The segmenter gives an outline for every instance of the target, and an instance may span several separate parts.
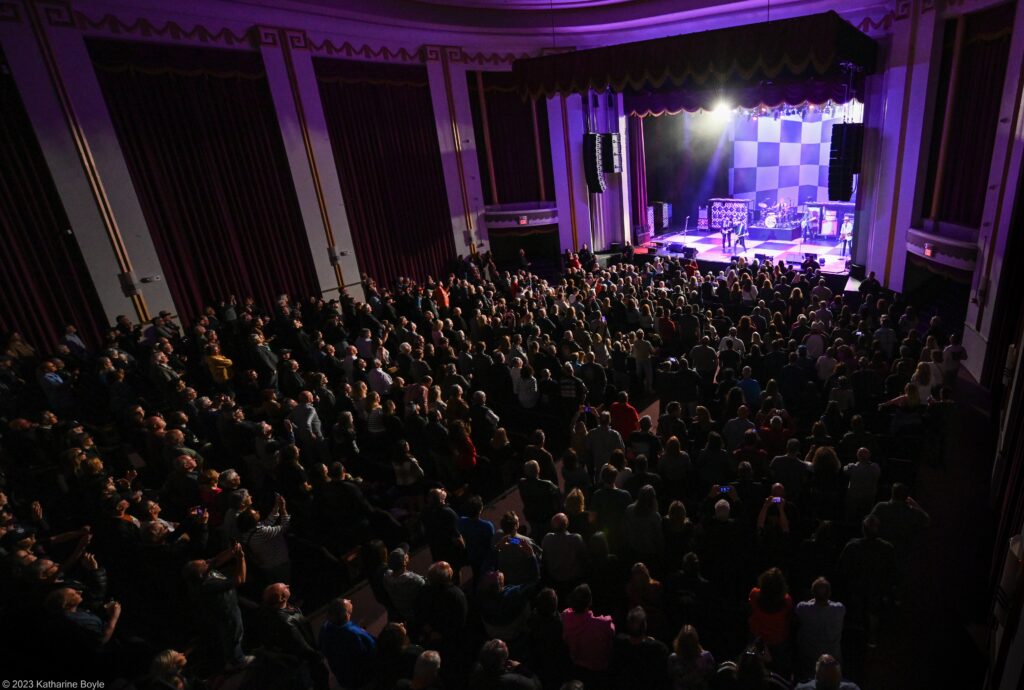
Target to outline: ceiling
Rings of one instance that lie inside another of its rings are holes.
[[[411,0],[415,2],[443,6],[478,9],[529,11],[545,11],[575,9],[583,9],[609,5],[623,5],[637,2],[634,0]]]
[[[753,2],[755,6],[769,0],[226,0],[234,3],[300,10],[316,8],[321,12],[359,21],[421,29],[442,27],[463,32],[478,30],[509,35],[535,34],[539,31],[577,33],[583,31],[622,30],[632,26],[657,24],[668,18],[692,11],[709,11],[729,5],[746,6]]]

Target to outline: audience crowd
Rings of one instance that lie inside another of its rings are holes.
[[[3,417],[0,534],[4,644],[12,665],[56,677],[121,679],[125,688],[576,688],[580,689],[851,688],[892,607],[899,606],[906,567],[928,515],[910,495],[918,462],[939,463],[963,349],[937,316],[927,320],[883,291],[872,274],[856,293],[833,292],[813,261],[797,266],[738,262],[719,274],[702,273],[696,262],[660,259],[601,267],[585,246],[556,278],[496,269],[486,254],[466,258],[446,280],[379,285],[364,277],[365,300],[280,297],[274,306],[228,298],[182,329],[164,312],[142,326],[121,315],[101,343],[85,342],[70,324],[55,350],[45,354],[13,333],[0,360],[0,413]],[[337,593],[364,577],[388,619],[376,636],[357,624],[361,613]],[[521,509],[506,511],[495,524],[483,517],[485,504],[510,488]],[[423,545],[430,551],[430,569],[415,573],[409,559]]]

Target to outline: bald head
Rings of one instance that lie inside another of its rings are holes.
[[[533,459],[524,464],[524,473],[527,478],[532,479],[536,479],[539,477],[540,469],[539,463]]]
[[[351,600],[343,598],[336,598],[329,603],[327,611],[327,617],[332,623],[340,625],[346,623],[351,620],[353,611],[353,605]]]
[[[567,530],[569,525],[569,520],[566,514],[562,513],[559,513],[552,517],[551,524],[552,529],[557,532],[563,532]]]
[[[283,609],[287,606],[290,596],[290,589],[288,585],[284,583],[274,583],[266,587],[263,592],[262,599],[263,605],[269,608]]]

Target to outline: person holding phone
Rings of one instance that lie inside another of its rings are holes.
[[[251,508],[238,516],[236,523],[240,536],[240,542],[249,553],[263,586],[278,582],[289,584],[291,577],[291,561],[286,537],[291,521],[285,498],[279,494],[275,494],[274,504],[269,515],[264,519],[258,511]]]
[[[190,599],[202,625],[200,630],[204,636],[210,636],[205,640],[204,648],[219,652],[221,661],[228,664],[228,669],[237,669],[250,665],[256,657],[245,655],[242,650],[243,623],[238,603],[237,589],[247,581],[247,567],[245,554],[241,545],[236,543],[210,560],[193,560],[186,564],[183,572],[189,586]],[[219,570],[230,562],[235,564],[230,577]]]
[[[541,548],[532,538],[519,533],[519,516],[513,511],[508,511],[502,518],[500,522],[501,531],[497,534],[494,549],[497,554],[497,567],[504,575],[506,583],[511,586],[532,584],[540,579],[540,560],[544,554]]]

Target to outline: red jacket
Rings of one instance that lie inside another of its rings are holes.
[[[611,421],[611,427],[620,433],[624,440],[628,438],[629,434],[638,429],[639,429],[639,415],[635,407],[628,403],[615,402],[610,405],[609,410]]]

